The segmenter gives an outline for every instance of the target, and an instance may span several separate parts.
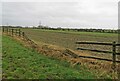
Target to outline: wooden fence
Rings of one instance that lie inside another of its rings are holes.
[[[27,35],[22,31],[18,28],[12,28],[6,27],[2,27],[3,34],[4,33],[5,33],[11,36],[18,36],[18,37],[23,39],[25,41],[30,44],[32,48],[37,50],[38,46],[37,44],[27,37]]]
[[[88,57],[84,56],[87,58],[91,58],[101,60],[109,61],[113,61],[113,64],[117,63],[116,62],[120,63],[120,61],[116,61],[116,55],[120,55],[120,53],[116,52],[116,47],[120,46],[120,44],[118,44],[114,41],[113,43],[106,43],[92,42],[82,42],[79,41],[75,43],[80,45],[83,44],[99,45],[103,45],[112,46],[112,51],[108,51],[98,50],[90,49],[78,47],[77,50],[84,50],[96,52],[107,53],[112,53],[112,60],[110,59],[99,58],[95,57],[91,57],[87,56]]]
[[[89,58],[101,60],[112,61],[113,61],[114,65],[116,62],[120,63],[120,61],[117,61],[116,59],[116,55],[120,55],[120,53],[117,53],[116,51],[116,47],[120,46],[120,44],[116,44],[116,42],[110,43],[105,43],[91,42],[82,42],[79,41],[75,43],[78,44],[86,44],[99,45],[105,45],[112,46],[112,51],[108,51],[98,50],[89,49],[83,48],[77,48],[77,50],[86,50],[95,52],[108,53],[112,53],[112,57],[113,55],[112,60],[110,59],[99,58],[95,57],[84,56],[80,56],[78,57]],[[25,33],[18,28],[15,28],[3,27],[2,30],[4,32],[8,34],[8,35],[15,36],[23,37],[27,42],[28,40],[30,44],[33,44],[32,48],[33,47],[37,47],[37,44],[35,43],[27,37]]]
[[[2,31],[5,32],[10,35],[13,36],[13,35],[20,36],[24,37],[25,36],[24,31],[23,33],[20,29],[16,28],[2,28]]]

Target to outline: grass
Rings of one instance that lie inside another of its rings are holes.
[[[87,41],[102,42],[109,42],[118,41],[118,36],[117,34],[105,33],[88,32],[80,32],[66,31],[50,30],[33,29],[32,29],[21,29],[26,33],[28,37],[36,42],[42,42],[54,45],[57,45],[61,47],[69,48],[73,50],[76,48],[75,42],[78,41]]]
[[[74,34],[85,35],[83,34],[87,35],[91,35],[102,36],[117,36],[119,34],[115,33],[107,33],[93,32],[82,32],[74,31],[70,30],[72,31],[69,31],[65,30],[67,31],[59,30],[52,30],[38,29],[28,29],[31,30],[41,31],[50,32],[54,32],[59,33],[57,32],[62,33],[70,34]],[[27,29],[22,29],[25,30],[29,30]]]
[[[108,42],[112,43],[114,41],[118,41],[118,34],[110,33],[105,33],[89,32],[79,32],[69,31],[55,30],[51,30],[35,29],[22,29],[30,39],[37,43],[38,45],[45,44],[43,43],[49,44],[56,45],[63,48],[68,48],[73,50],[76,51],[76,48],[79,46],[74,43],[77,41],[87,41],[91,42],[89,41],[98,42]],[[88,47],[86,48],[90,49],[103,50],[107,51],[111,51],[111,47],[110,46],[106,46],[102,45],[104,46],[86,45],[79,45],[84,48]],[[89,52],[91,55],[96,56],[104,57],[103,54],[104,54],[106,58],[110,58],[111,60],[111,56],[110,55],[112,54],[109,54]],[[85,50],[84,52],[86,53]]]
[[[97,78],[95,74],[94,73],[89,71],[85,66],[79,66],[81,65],[76,66],[76,68],[71,67],[71,66],[68,62],[64,61],[60,61],[43,55],[38,53],[35,51],[31,49],[29,49],[25,47],[19,42],[15,40],[8,36],[3,36],[3,41],[2,39],[3,47],[3,51],[2,49],[3,54],[2,57],[3,67],[2,65],[3,71],[3,78],[12,79],[92,79],[90,78],[94,79]]]

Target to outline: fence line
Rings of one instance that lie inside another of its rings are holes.
[[[107,43],[93,42],[82,42],[78,41],[75,43],[81,45],[82,44],[86,44],[99,45],[107,45],[112,46],[112,51],[108,51],[98,50],[93,49],[95,50],[91,49],[83,48],[78,47],[77,50],[84,50],[96,52],[108,53],[112,53],[112,60],[108,59],[101,58],[93,57],[88,57],[84,56],[87,58],[91,58],[100,60],[111,61],[114,63],[112,64],[116,64],[116,62],[120,63],[120,61],[116,61],[116,55],[120,55],[120,53],[117,53],[116,51],[116,47],[119,46],[120,46],[120,44],[117,44],[115,41],[111,43]]]
[[[23,32],[19,29],[9,28],[4,28],[3,26],[2,31],[4,32],[8,32],[6,33],[10,35],[14,36],[12,35],[21,36],[25,36],[21,33],[25,33]]]
[[[38,45],[30,39],[29,39],[25,33],[18,28],[14,28],[2,27],[3,34],[4,32],[7,33],[9,35],[13,36],[17,36],[21,38],[23,38],[23,40],[30,44],[32,48],[37,50],[36,47],[37,49]]]
[[[77,50],[86,50],[96,52],[108,53],[112,53],[113,57],[112,60],[110,59],[106,59],[94,57],[84,56],[86,57],[82,56],[78,56],[80,57],[87,58],[91,58],[101,60],[112,61],[113,61],[114,65],[116,62],[120,63],[120,61],[116,61],[116,55],[120,55],[120,53],[117,53],[116,51],[116,47],[119,46],[120,46],[120,44],[116,44],[116,42],[110,43],[106,43],[92,42],[82,42],[79,41],[75,43],[78,44],[87,44],[100,45],[107,45],[112,46],[112,49],[114,50],[110,51],[96,50],[89,49],[83,48],[77,48]],[[4,27],[3,26],[2,31],[5,32],[10,35],[12,36],[16,35],[15,36],[23,37],[26,41],[28,41],[35,46],[32,47],[37,47],[37,44],[35,43],[27,37],[27,36],[24,32],[17,28],[12,28]]]

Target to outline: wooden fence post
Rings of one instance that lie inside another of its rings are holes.
[[[21,32],[19,28],[19,36],[21,36]]]
[[[7,26],[7,33],[8,35],[8,31],[9,31]]]
[[[4,27],[2,27],[3,31],[4,33]]]
[[[11,34],[11,30],[12,29],[8,28],[8,34]]]
[[[13,35],[14,29],[12,29],[12,37]]]
[[[10,32],[12,32],[10,27],[8,31],[10,36],[12,33]]]
[[[113,51],[113,66],[115,69],[116,59],[116,42],[114,40],[113,45],[113,49],[112,47]]]
[[[17,37],[17,30],[16,28],[15,34]]]
[[[22,32],[22,36],[24,37],[24,32]]]

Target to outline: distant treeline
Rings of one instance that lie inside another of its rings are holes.
[[[91,29],[93,28],[89,29],[75,29],[67,28],[63,28],[57,27],[59,28],[53,28],[45,26],[32,27],[28,27],[16,26],[1,26],[4,27],[8,28],[6,27],[13,28],[28,28],[35,29],[39,29],[52,30],[59,30],[66,31],[70,31],[83,32],[94,32],[107,33],[120,33],[120,29],[115,30],[109,29]]]

